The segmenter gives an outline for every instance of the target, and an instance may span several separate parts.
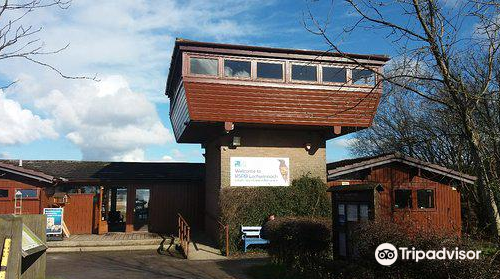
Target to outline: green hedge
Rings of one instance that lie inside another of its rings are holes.
[[[221,192],[220,200],[221,216],[222,222],[229,225],[230,237],[229,245],[231,253],[241,250],[241,241],[240,228],[242,225],[247,226],[261,226],[266,217],[273,213],[278,218],[286,216],[306,216],[331,217],[331,204],[326,192],[327,188],[324,182],[319,178],[304,176],[300,178],[293,180],[291,186],[287,187],[232,187],[224,188]],[[225,249],[223,234],[221,231],[221,237],[220,242],[222,249]]]

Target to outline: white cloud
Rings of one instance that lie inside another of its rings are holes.
[[[54,129],[54,124],[52,120],[47,119],[43,119],[39,116],[34,114],[30,110],[22,108],[21,104],[13,100],[6,98],[4,93],[0,89],[0,122],[1,126],[0,131],[0,144],[9,145],[22,143],[21,144],[28,143],[43,138],[57,138],[58,134]]]

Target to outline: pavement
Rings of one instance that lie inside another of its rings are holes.
[[[53,253],[47,254],[47,279],[96,279],[103,278],[110,279],[114,278],[125,279],[145,278],[149,279],[160,278],[190,279],[195,278],[229,278],[250,279],[245,273],[246,269],[253,265],[266,263],[269,260],[263,256],[257,256],[242,258],[231,258],[223,260],[205,260],[199,261],[182,259],[175,255],[161,255],[154,251],[108,251],[106,252],[87,252]]]

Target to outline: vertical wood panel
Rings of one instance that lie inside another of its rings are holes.
[[[93,219],[94,209],[93,202],[94,194],[69,194],[68,203],[64,207],[64,221],[69,230],[71,234],[91,234],[93,227]]]

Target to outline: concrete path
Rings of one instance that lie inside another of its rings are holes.
[[[153,251],[131,251],[127,252],[84,252],[62,253],[53,253],[47,255],[47,279],[87,279],[112,278],[126,279],[145,278],[149,279],[162,278],[188,279],[201,278],[234,278],[249,279],[245,274],[245,270],[252,265],[265,263],[268,259],[264,258],[230,259],[228,260],[212,260],[196,261],[181,259],[165,255],[160,255]]]

